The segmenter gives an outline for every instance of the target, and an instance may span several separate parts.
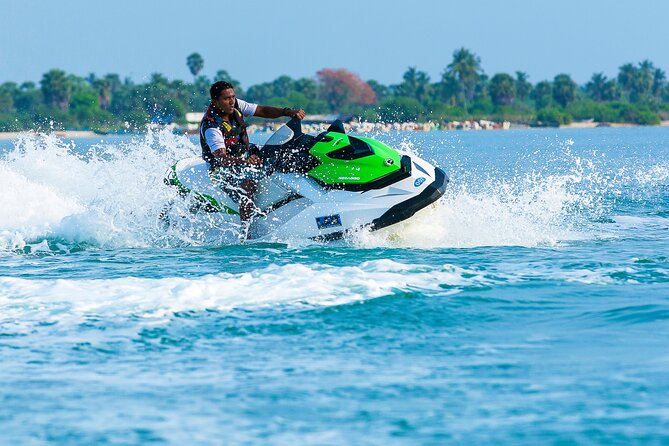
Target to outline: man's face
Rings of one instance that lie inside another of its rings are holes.
[[[235,93],[233,89],[224,89],[221,93],[217,99],[213,101],[214,105],[224,113],[227,114],[232,114],[233,112],[235,101]]]

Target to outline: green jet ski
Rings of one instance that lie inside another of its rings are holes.
[[[277,130],[259,151],[267,174],[258,184],[258,191],[254,199],[258,212],[250,227],[249,238],[263,240],[298,238],[325,240],[341,238],[350,232],[364,228],[376,230],[404,221],[442,196],[449,180],[443,170],[414,155],[404,154],[379,141],[369,138],[347,135],[341,121],[337,120],[324,132],[317,135],[302,133],[301,121],[293,119]],[[202,231],[218,230],[240,224],[238,204],[213,180],[208,164],[199,156],[178,161],[168,172],[166,183],[177,188],[180,195],[196,203],[190,208],[193,213],[205,215]],[[197,218],[188,220],[197,224]]]

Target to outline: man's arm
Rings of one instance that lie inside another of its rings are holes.
[[[282,108],[270,106],[258,105],[254,114],[256,116],[264,118],[273,119],[285,116],[293,118],[304,119],[305,113],[303,109],[298,109]]]
[[[253,155],[247,159],[240,157],[230,155],[226,148],[222,133],[219,128],[210,128],[205,131],[205,139],[212,150],[212,154],[222,166],[249,165],[256,165],[261,164],[261,160],[256,156]]]
[[[221,165],[229,167],[229,166],[246,165],[262,165],[262,160],[256,155],[252,155],[247,158],[239,157],[230,155],[225,148],[221,148],[214,151],[213,154],[220,163]]]

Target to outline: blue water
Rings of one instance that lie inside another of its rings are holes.
[[[193,141],[165,133],[73,141],[30,134],[0,147],[0,391],[0,444],[44,445],[213,444],[669,444],[669,128],[618,129],[400,133],[374,135],[391,144],[417,153],[445,169],[452,181],[442,201],[398,226],[334,243],[310,244],[298,239],[237,246],[163,230],[156,217],[171,193],[160,180],[170,162],[198,151]]]

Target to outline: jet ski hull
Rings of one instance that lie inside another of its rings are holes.
[[[335,121],[328,130],[316,136],[302,133],[300,121],[293,119],[274,133],[259,153],[267,173],[257,183],[257,190],[253,199],[257,213],[249,228],[248,237],[254,239],[335,239],[362,228],[376,230],[404,221],[443,196],[448,179],[443,171],[415,155],[404,154],[374,139],[345,134],[340,121]],[[216,228],[234,228],[240,225],[238,204],[224,191],[219,182],[224,172],[212,173],[207,163],[199,158],[189,158],[176,163],[168,174],[165,182],[177,188],[181,196],[194,199],[195,205],[190,208],[195,214],[206,213],[200,232],[215,232]]]
[[[377,188],[359,192],[323,187],[319,182],[304,174],[275,172],[260,182],[255,200],[260,216],[252,223],[249,236],[254,239],[280,239],[301,238],[319,240],[329,240],[341,238],[350,232],[365,228],[376,230],[398,223],[412,217],[415,213],[436,201],[443,195],[448,179],[444,172],[415,156],[404,155],[411,166],[408,175],[398,181]],[[205,205],[199,211],[207,212],[206,225],[219,227],[239,225],[238,205],[212,180],[207,163],[198,157],[180,160],[172,169],[170,184],[178,186],[183,195],[191,195]]]

